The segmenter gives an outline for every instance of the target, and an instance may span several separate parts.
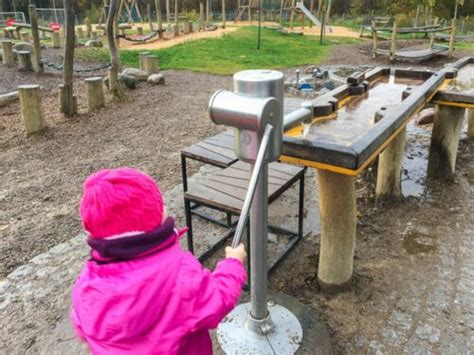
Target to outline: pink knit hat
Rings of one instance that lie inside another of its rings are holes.
[[[84,229],[94,238],[108,238],[148,232],[157,228],[162,224],[164,206],[161,192],[153,179],[142,172],[131,168],[120,168],[118,169],[105,169],[97,172],[88,177],[84,183],[84,190],[80,208],[80,213]]]

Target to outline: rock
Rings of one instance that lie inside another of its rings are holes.
[[[434,120],[435,113],[435,109],[433,108],[428,108],[423,110],[416,116],[416,117],[415,121],[417,125],[423,125],[432,124]]]
[[[118,78],[120,82],[124,84],[128,89],[136,89],[137,85],[137,79],[133,76],[125,74],[121,73],[123,74],[119,74]]]
[[[96,47],[98,48],[103,47],[102,41],[99,39],[95,39],[97,40],[89,40],[85,43],[85,47],[89,47],[88,48],[92,47]]]
[[[127,68],[123,70],[121,74],[133,77],[137,80],[140,81],[145,81],[148,79],[148,75],[146,72],[139,69],[133,68]]]
[[[329,80],[328,80],[324,82],[324,87],[329,90],[334,90],[336,87],[335,83],[333,81]]]
[[[163,74],[159,73],[157,74],[153,74],[148,77],[147,81],[150,83],[157,85],[164,85],[165,83],[165,78]]]

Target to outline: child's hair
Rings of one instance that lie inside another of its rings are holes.
[[[162,194],[154,180],[143,172],[130,168],[120,168],[118,169],[107,169],[101,170],[88,177],[84,183],[84,191],[80,206],[80,213],[84,229],[94,238],[107,238],[152,231],[162,224],[164,208]]]

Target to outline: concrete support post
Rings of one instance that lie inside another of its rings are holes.
[[[88,112],[91,112],[97,109],[105,106],[104,92],[103,85],[103,79],[100,77],[94,77],[85,79],[86,86],[87,90],[87,102]]]
[[[143,33],[143,27],[138,27],[136,28],[137,30],[137,34],[141,36],[143,36],[144,31]]]
[[[474,109],[468,109],[466,113],[467,114],[468,126],[468,138],[470,139],[474,139]]]
[[[33,133],[41,131],[44,127],[42,106],[40,92],[40,85],[23,85],[18,87],[19,95],[20,96],[21,112],[25,128],[27,135],[33,134]]]
[[[157,56],[153,55],[148,55],[143,57],[143,71],[144,71],[149,75],[154,74],[159,72],[159,60]]]
[[[33,70],[33,66],[31,58],[31,52],[29,51],[19,51],[17,52],[18,58],[18,69],[21,71],[31,71]]]
[[[60,48],[60,33],[58,31],[54,31],[52,34],[52,36],[53,48],[58,49]]]
[[[398,198],[402,196],[401,183],[401,177],[404,157],[406,138],[406,126],[393,140],[379,156],[378,163],[376,193],[377,198]]]
[[[13,42],[10,40],[3,40],[2,42],[3,54],[3,58],[2,60],[4,65],[10,65],[14,63],[13,46]]]
[[[354,177],[331,172],[323,170],[317,170],[318,180],[321,221],[321,243],[319,260],[318,281],[323,288],[336,290],[342,288],[351,282],[353,270],[353,262],[355,249],[356,229],[357,224],[356,209],[355,181]]]
[[[143,59],[144,57],[152,54],[151,52],[146,51],[144,52],[139,52],[139,68],[140,70],[144,70],[143,67]]]
[[[432,134],[428,165],[428,176],[434,178],[451,179],[454,173],[459,142],[463,122],[465,114],[465,109],[463,108],[436,105],[435,115]]]

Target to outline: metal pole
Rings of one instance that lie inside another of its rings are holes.
[[[245,198],[244,203],[242,210],[233,240],[232,247],[235,248],[240,244],[244,229],[248,219],[250,208],[253,203],[257,185],[262,172],[266,166],[264,163],[265,159],[268,149],[269,145],[269,141],[273,130],[273,126],[267,124],[265,130],[255,164],[251,177],[248,190]]]

